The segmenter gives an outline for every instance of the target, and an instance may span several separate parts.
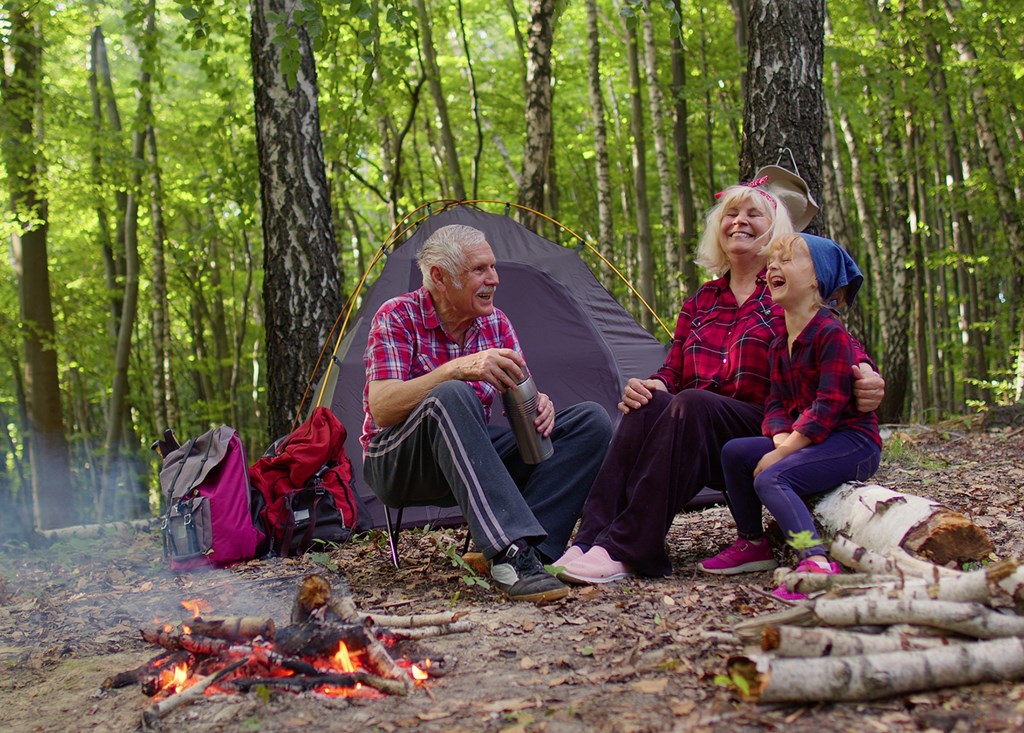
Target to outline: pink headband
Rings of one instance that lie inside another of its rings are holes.
[[[740,183],[738,185],[752,188],[768,200],[771,204],[773,209],[777,209],[777,201],[773,196],[763,189],[758,187],[765,183],[771,178],[766,175],[746,183]],[[715,194],[715,198],[718,199],[724,195],[724,191]]]

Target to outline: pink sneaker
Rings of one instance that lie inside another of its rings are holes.
[[[828,568],[824,568],[815,561],[805,557],[796,567],[793,572],[800,573],[833,574],[838,574],[841,572],[837,563],[833,562],[828,562]],[[786,584],[781,584],[773,590],[773,594],[780,599],[794,601],[807,599],[807,595],[803,593],[788,590]]]
[[[602,547],[595,545],[580,557],[565,565],[557,577],[563,581],[578,584],[601,584],[620,580],[632,575],[631,571],[622,563],[612,559],[608,552]]]
[[[566,550],[564,554],[550,564],[555,567],[563,567],[584,555],[584,550],[580,547],[576,545],[572,545]]]
[[[764,538],[757,544],[749,540],[740,538],[735,542],[717,555],[698,563],[698,569],[708,573],[722,575],[730,575],[774,569],[778,565],[773,556],[770,543]]]

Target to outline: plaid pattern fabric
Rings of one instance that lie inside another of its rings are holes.
[[[490,316],[477,318],[468,329],[463,346],[452,340],[444,330],[439,320],[429,291],[422,287],[414,291],[391,299],[382,305],[373,318],[364,355],[366,378],[363,394],[364,419],[360,441],[365,451],[371,439],[381,430],[372,419],[368,406],[368,385],[371,381],[391,379],[409,380],[426,374],[452,359],[491,348],[510,348],[522,354],[518,339],[508,317],[496,307]],[[485,381],[469,382],[479,397],[484,407],[486,420],[490,420],[490,410],[497,390]]]
[[[845,328],[829,311],[821,309],[793,342],[791,353],[787,346],[787,334],[783,334],[772,344],[769,354],[771,366],[771,389],[766,405],[763,433],[769,437],[781,432],[799,432],[815,443],[820,443],[835,429],[855,429],[870,435],[881,446],[876,412],[861,413],[857,410],[853,395],[851,368],[859,354],[854,341]]]
[[[707,282],[683,304],[677,323],[672,343],[664,365],[652,377],[662,380],[673,394],[685,389],[705,389],[752,404],[762,404],[769,391],[769,372],[768,349],[777,336],[785,333],[784,313],[772,300],[763,273],[758,276],[756,291],[740,306],[729,287],[729,275]]]

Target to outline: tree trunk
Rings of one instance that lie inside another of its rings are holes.
[[[148,69],[152,59],[147,57],[144,40],[141,48],[139,77],[137,91],[137,107],[131,154],[133,169],[129,183],[123,230],[124,234],[123,247],[125,262],[125,273],[121,313],[119,317],[105,439],[103,475],[105,479],[99,505],[101,519],[120,516],[119,504],[134,495],[136,488],[130,460],[122,460],[122,448],[126,423],[129,418],[129,370],[133,337],[138,309],[139,279],[138,220],[139,200],[142,195],[142,174],[145,164],[145,128],[149,121],[146,116],[150,91],[150,74]]]
[[[443,196],[464,200],[466,196],[455,139],[449,119],[447,102],[442,87],[440,71],[437,62],[432,30],[432,24],[425,0],[415,0],[421,46],[421,58],[429,89],[435,104],[442,155],[445,166],[440,178],[449,184],[448,190],[441,191]]]
[[[19,275],[18,290],[25,359],[29,428],[26,438],[31,465],[34,518],[38,528],[47,529],[71,524],[75,513],[74,496],[70,470],[68,445],[65,438],[47,254],[48,202],[40,187],[43,176],[41,92],[43,41],[33,14],[34,3],[10,3],[7,9],[10,26],[2,91],[6,133],[3,148],[13,221],[18,223],[11,238],[16,271]]]
[[[251,44],[264,243],[264,295],[268,382],[268,437],[275,438],[289,432],[298,417],[306,386],[318,377],[313,372],[320,349],[342,305],[340,279],[320,130],[315,61],[311,42],[304,26],[293,26],[292,14],[303,5],[297,0],[253,0]],[[289,82],[281,68],[281,49],[272,41],[278,32],[294,33],[299,56],[294,78]]]
[[[586,0],[588,43],[588,69],[589,95],[591,116],[594,128],[595,169],[598,215],[598,250],[607,261],[613,261],[613,223],[610,172],[604,102],[601,87],[600,60],[600,43],[596,0]],[[611,293],[615,275],[610,267],[601,268],[603,286]]]
[[[545,203],[545,190],[548,183],[548,167],[552,141],[552,76],[551,63],[556,1],[552,0],[530,0],[530,24],[527,37],[527,47],[526,102],[525,106],[526,126],[521,186],[517,202],[530,209],[542,211]],[[539,223],[534,215],[526,213],[522,216],[523,224],[536,232]]]
[[[659,185],[659,218],[662,230],[665,265],[665,277],[668,287],[668,301],[674,309],[681,301],[681,276],[673,200],[674,195],[668,145],[665,135],[665,104],[658,80],[656,47],[650,0],[643,0],[643,23],[644,63],[648,92],[648,100],[651,113],[652,128]]]
[[[170,311],[167,288],[167,277],[165,257],[166,229],[163,216],[163,195],[153,111],[150,96],[144,98],[146,126],[145,133],[147,167],[150,190],[150,207],[152,223],[152,242],[151,246],[153,351],[152,358],[153,371],[151,385],[155,422],[153,426],[158,432],[178,424],[177,406],[170,361],[171,342],[170,325]],[[155,40],[155,11],[152,6],[146,20],[147,40]]]
[[[697,247],[696,210],[692,189],[688,126],[688,107],[686,97],[686,78],[685,51],[681,31],[681,19],[678,25],[673,25],[671,47],[672,69],[672,87],[674,118],[673,123],[673,140],[675,157],[677,232],[684,287],[683,298],[694,293],[699,286],[699,275],[694,261]],[[682,0],[674,0],[674,6],[677,17],[682,15]]]
[[[484,139],[482,123],[482,117],[474,67],[463,15],[462,0],[457,0],[456,9],[459,21],[460,38],[466,61],[466,70],[470,103],[475,131],[475,144],[473,156],[472,175],[472,199],[477,200],[480,174],[480,163],[482,155]]]
[[[637,229],[637,248],[635,257],[637,264],[636,280],[638,289],[647,306],[641,309],[640,322],[648,331],[653,331],[653,318],[650,310],[655,304],[654,269],[650,220],[647,196],[646,147],[640,72],[638,40],[635,28],[627,25],[626,31],[627,43],[627,53],[630,87],[630,127],[632,138],[632,174],[635,217]]]
[[[774,0],[751,0],[748,32],[747,81],[744,105],[740,174],[741,180],[749,180],[759,166],[779,161],[788,166],[791,156],[797,172],[807,183],[812,196],[821,201],[821,156],[824,99],[822,81],[824,46],[824,0],[801,3],[781,3]],[[808,231],[817,232],[824,220],[819,212],[807,227]]]

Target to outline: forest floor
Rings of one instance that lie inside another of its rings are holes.
[[[599,588],[575,588],[564,602],[541,607],[502,600],[495,591],[467,583],[470,573],[457,562],[464,530],[407,531],[402,538],[403,570],[392,568],[381,533],[371,533],[333,551],[288,560],[254,561],[226,570],[174,575],[164,567],[158,530],[122,533],[96,540],[67,541],[31,550],[8,548],[0,552],[0,724],[3,731],[136,731],[152,702],[137,685],[101,691],[104,679],[146,663],[161,651],[140,639],[139,628],[154,622],[190,619],[180,603],[201,597],[212,610],[203,616],[260,615],[287,625],[297,582],[312,571],[324,574],[339,588],[346,582],[360,611],[374,613],[464,612],[472,631],[420,641],[421,646],[446,659],[452,670],[406,697],[327,698],[310,693],[217,694],[173,711],[162,720],[164,730],[215,731],[481,731],[528,732],[751,731],[962,732],[1024,730],[1024,683],[994,683],[920,693],[858,704],[762,705],[741,701],[734,689],[715,683],[730,656],[744,651],[729,631],[736,622],[782,607],[770,595],[770,572],[725,579],[698,573],[695,563],[732,540],[732,523],[725,507],[678,516],[668,537],[676,572],[664,580],[633,579]],[[965,513],[989,533],[999,557],[1024,557],[1024,427],[987,431],[961,424],[936,428],[900,427],[889,437],[886,457],[876,480],[896,490],[927,496]]]

